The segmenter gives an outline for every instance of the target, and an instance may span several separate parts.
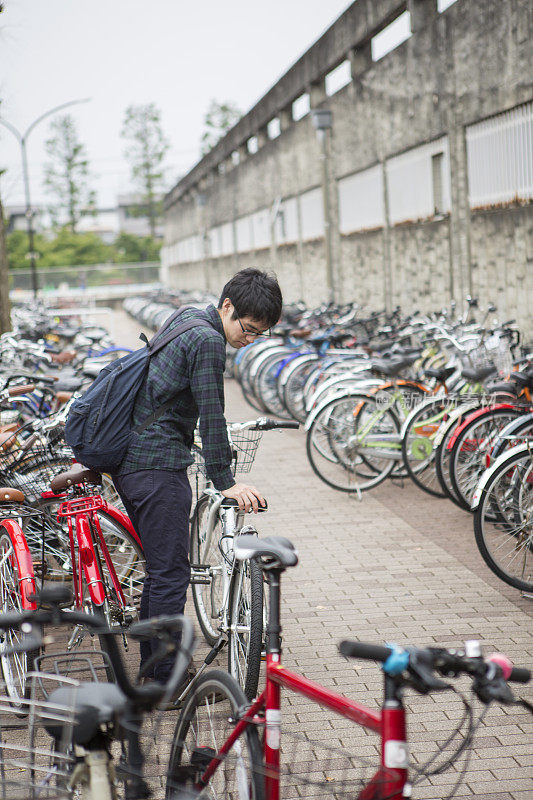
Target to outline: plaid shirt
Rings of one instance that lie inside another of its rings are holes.
[[[175,405],[140,434],[133,433],[131,443],[117,474],[124,474],[148,469],[181,470],[194,462],[190,450],[196,425],[199,417],[203,454],[208,475],[217,489],[225,490],[235,483],[231,468],[231,451],[228,441],[224,411],[224,391],[223,378],[226,340],[222,323],[216,308],[211,304],[204,312],[196,309],[185,310],[168,330],[193,316],[207,320],[212,328],[202,326],[188,330],[169,343],[150,359],[147,376],[136,398],[133,415],[133,426],[139,425],[158,407],[177,394]]]

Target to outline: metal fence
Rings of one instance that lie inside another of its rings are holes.
[[[142,262],[141,263],[85,265],[75,265],[64,267],[54,267],[38,268],[37,272],[39,289],[43,292],[55,292],[59,290],[68,290],[107,286],[121,286],[158,283],[160,279],[160,262]],[[15,292],[32,290],[32,274],[30,269],[12,269],[9,275],[10,291]]]

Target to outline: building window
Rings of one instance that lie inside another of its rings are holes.
[[[466,128],[466,137],[470,206],[474,208],[509,202],[527,202],[533,198],[533,101],[506,112],[502,113]]]
[[[443,173],[444,165],[444,152],[440,152],[432,155],[431,159],[432,171],[433,200],[434,212],[437,215],[444,213]]]

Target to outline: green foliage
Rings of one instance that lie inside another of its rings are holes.
[[[142,105],[130,105],[126,110],[121,135],[130,142],[124,153],[131,166],[132,178],[141,194],[141,202],[138,210],[146,208],[145,216],[149,217],[151,234],[155,237],[155,224],[161,210],[156,195],[162,190],[163,182],[162,164],[169,147],[169,143],[162,132],[160,112],[154,103]]]
[[[44,267],[99,264],[106,263],[129,263],[147,261],[157,261],[161,244],[150,236],[140,237],[124,233],[120,234],[112,245],[107,245],[95,233],[74,233],[65,227],[59,230],[54,239],[47,239],[41,234],[35,234],[34,244],[39,256],[37,263],[39,268]],[[23,231],[15,231],[7,236],[8,261],[10,269],[27,269],[30,265],[26,255],[28,251],[28,240],[27,233]]]
[[[227,132],[230,129],[238,122],[242,115],[241,111],[234,103],[227,101],[220,103],[213,99],[210,103],[208,110],[204,119],[204,131],[201,138],[201,152],[202,156],[207,154]]]
[[[46,142],[46,151],[50,160],[45,166],[45,174],[44,185],[54,198],[49,210],[55,225],[62,219],[68,220],[68,225],[73,233],[81,217],[94,212],[96,199],[95,193],[88,187],[89,175],[89,167],[84,145],[79,141],[73,116],[66,115],[55,118],[50,124],[50,137]]]
[[[141,237],[126,233],[121,233],[115,241],[114,246],[117,256],[114,261],[121,263],[129,263],[147,261],[158,261],[161,243],[150,236]]]

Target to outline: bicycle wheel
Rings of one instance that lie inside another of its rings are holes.
[[[474,525],[475,537],[480,553],[488,567],[502,580],[517,589],[527,592],[533,592],[533,463],[530,452],[526,448],[518,452],[510,455],[491,476],[484,488],[474,515]]]
[[[0,630],[0,667],[10,704],[17,715],[24,716],[28,713],[24,701],[29,698],[30,688],[27,678],[27,673],[33,670],[39,651],[35,651],[8,654],[5,650],[22,642],[23,636],[20,631],[14,629]],[[23,611],[22,597],[23,587],[20,581],[15,554],[15,546],[9,534],[4,530],[0,529],[0,613],[7,613],[14,612],[19,613]]]
[[[298,363],[291,371],[290,375],[282,387],[282,399],[287,410],[292,417],[301,423],[305,422],[306,416],[304,390],[304,386],[310,373],[316,369],[316,363],[319,358],[318,354],[317,355],[302,356]]]
[[[236,565],[232,579],[229,596],[229,608],[228,671],[236,679],[250,701],[257,695],[263,643],[263,578],[261,569],[255,561],[244,561]]]
[[[220,547],[220,540],[223,533],[219,517],[209,538],[207,528],[209,512],[211,506],[209,496],[203,496],[197,503],[192,516],[190,544],[190,560],[192,568],[200,566],[207,582],[199,583],[191,582],[191,590],[196,614],[203,635],[209,645],[213,646],[219,638],[219,632],[218,628],[224,601],[224,573],[228,567]]]
[[[392,471],[401,455],[399,435],[401,424],[391,408],[380,408],[375,400],[365,395],[344,395],[329,402],[315,418],[308,433],[306,446],[309,460],[314,472],[326,483],[336,489],[347,492],[365,491],[381,483]],[[357,406],[359,411],[354,417]]]
[[[435,469],[435,452],[433,448],[433,440],[440,425],[446,409],[447,400],[442,398],[434,398],[413,411],[408,417],[402,430],[402,456],[405,469],[408,475],[417,486],[432,495],[439,497],[446,497],[439,483]]]
[[[202,675],[186,701],[175,728],[167,776],[165,800],[178,800],[181,791],[194,791],[208,764],[219,752],[235,725],[237,715],[247,703],[243,691],[231,676],[220,670],[213,670]],[[250,724],[226,755],[221,756],[221,762],[210,779],[202,795],[206,797],[237,800],[261,800],[265,798],[260,740],[255,726]]]
[[[470,511],[472,498],[480,478],[486,467],[486,458],[489,454],[499,432],[508,423],[520,415],[520,410],[507,408],[499,409],[489,409],[479,417],[470,421],[459,434],[451,450],[449,462],[451,484],[456,498],[455,502],[465,510]]]

